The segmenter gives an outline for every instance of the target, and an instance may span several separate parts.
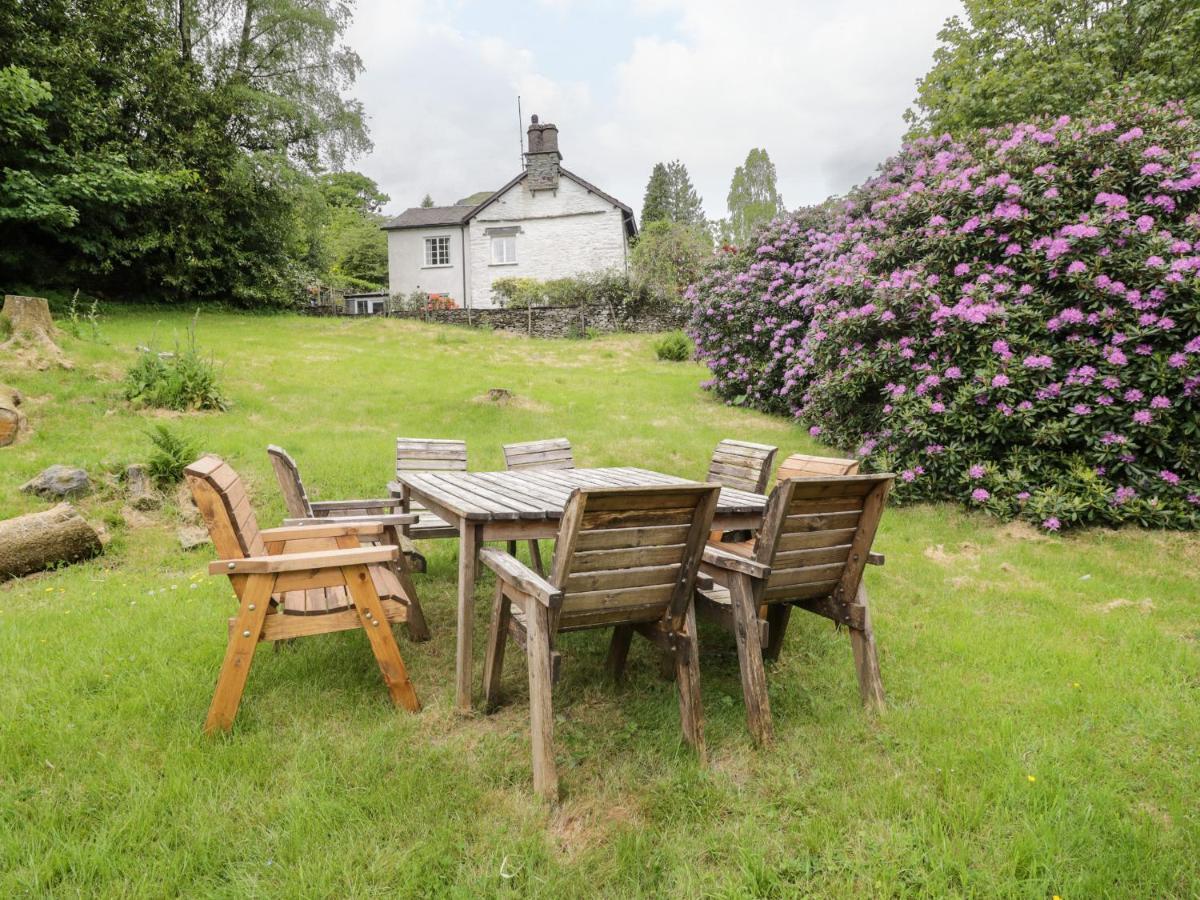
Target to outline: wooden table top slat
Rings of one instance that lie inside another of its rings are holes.
[[[537,469],[497,472],[406,472],[398,474],[396,486],[405,485],[416,499],[426,499],[464,519],[475,521],[559,519],[572,490],[582,487],[652,486],[695,483],[687,479],[634,467],[612,467],[592,469]],[[762,514],[766,504],[766,496],[723,487],[718,500],[717,515]]]

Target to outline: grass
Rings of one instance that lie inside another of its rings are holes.
[[[889,710],[877,718],[860,710],[847,638],[814,616],[795,616],[781,661],[768,673],[778,741],[757,751],[746,736],[732,640],[702,630],[702,679],[711,762],[702,768],[681,743],[673,685],[661,681],[647,644],[634,644],[627,687],[610,687],[601,676],[606,634],[567,635],[555,713],[564,801],[553,810],[532,799],[523,662],[511,652],[504,682],[511,702],[494,715],[460,718],[453,711],[455,555],[450,541],[427,545],[431,572],[416,579],[435,639],[400,646],[425,707],[416,717],[391,709],[362,634],[331,635],[260,653],[232,736],[207,740],[200,733],[234,601],[226,580],[204,575],[211,550],[180,551],[172,506],[138,529],[123,524],[115,473],[150,456],[147,427],[161,417],[121,401],[121,378],[140,344],[186,333],[187,315],[128,310],[102,322],[103,343],[63,337],[76,370],[38,373],[0,366],[0,379],[24,392],[34,435],[0,454],[0,518],[45,507],[16,488],[51,462],[85,465],[99,488],[81,507],[111,538],[103,558],[0,586],[0,896],[472,896],[510,893],[540,896],[1194,896],[1200,893],[1200,616],[1197,536],[1124,530],[1046,537],[946,506],[889,510],[876,546],[889,561],[868,574]],[[728,436],[774,443],[785,453],[817,447],[789,423],[717,405],[697,387],[704,374],[693,364],[655,362],[651,336],[553,342],[388,321],[341,321],[202,314],[197,340],[217,357],[230,412],[166,416],[205,449],[225,455],[245,476],[265,525],[284,515],[264,447],[279,442],[297,458],[315,499],[379,495],[390,474],[391,442],[397,434],[467,438],[473,469],[501,467],[500,442],[569,435],[581,465],[632,464],[698,478],[717,439]],[[483,400],[489,387],[510,387],[517,397],[505,406]],[[487,580],[478,589],[481,646]]]

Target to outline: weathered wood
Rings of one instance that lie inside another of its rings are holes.
[[[485,708],[490,711],[498,704],[500,685],[504,656],[508,638],[511,603],[505,594],[503,582],[498,581],[494,595],[485,656],[483,684]]]
[[[28,424],[26,415],[20,408],[23,402],[23,397],[19,391],[6,385],[0,384],[0,447],[8,446],[14,443],[27,428]]]
[[[25,575],[61,564],[72,563],[91,558],[103,552],[99,535],[78,513],[70,503],[61,503],[50,509],[0,521],[0,580]]]
[[[474,589],[479,545],[477,525],[463,518],[459,524],[458,599],[457,608],[456,661],[456,704],[459,712],[469,712],[471,708],[471,676],[473,645],[474,609]]]
[[[698,612],[734,628],[749,726],[757,741],[769,740],[771,727],[761,660],[777,658],[782,645],[792,604],[824,616],[849,627],[862,697],[867,705],[882,706],[883,692],[862,578],[893,476],[884,474],[784,479],[777,484],[769,499],[761,528],[750,544],[721,545],[721,553],[711,552],[706,565],[728,589],[728,598],[718,591],[697,593]],[[751,626],[765,613],[768,641],[763,654],[760,631]],[[766,568],[766,572],[752,573],[738,559],[746,555]]]
[[[615,682],[620,683],[624,681],[626,663],[634,632],[633,626],[629,624],[621,624],[614,626],[606,661],[606,668],[610,676]]]
[[[706,761],[706,748],[704,734],[704,724],[700,688],[699,658],[694,605],[689,603],[683,618],[682,628],[677,630],[677,645],[675,653],[676,679],[682,728],[685,739],[694,749],[701,762]]]
[[[506,444],[502,446],[507,469],[514,470],[529,468],[574,469],[573,453],[569,440],[564,437],[529,442]]]
[[[777,472],[777,481],[795,478],[824,477],[832,476],[855,475],[859,470],[859,460],[814,456],[802,454],[793,454],[782,462]]]
[[[778,447],[726,439],[717,444],[706,480],[742,490],[760,494],[765,488]]]
[[[734,578],[730,586],[731,613],[748,724],[753,739],[760,745],[769,743],[774,737],[762,655],[761,637],[752,582],[750,578]]]
[[[527,611],[528,647],[527,651],[534,786],[536,793],[548,800],[558,800],[558,781],[553,748],[552,678],[550,653],[552,636],[549,625],[549,610],[540,604],[532,604]]]

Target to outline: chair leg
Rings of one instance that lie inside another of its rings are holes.
[[[675,664],[682,729],[686,740],[695,750],[702,762],[706,759],[706,753],[699,676],[699,656],[694,606],[689,603],[684,623],[684,630],[675,653]]]
[[[506,542],[506,549],[508,554],[514,557],[518,556],[517,555],[517,540],[510,540]]]
[[[539,544],[537,540],[530,540],[528,542],[531,561],[536,572],[540,575],[544,577],[545,574]]]
[[[759,744],[769,743],[773,737],[773,729],[766,683],[759,627],[759,622],[749,579],[745,577],[733,577],[730,583],[731,609],[748,724],[753,739]]]
[[[548,609],[539,602],[529,602],[526,607],[528,668],[534,786],[537,794],[551,801],[558,800],[558,781],[553,748],[553,725],[550,634]]]
[[[388,627],[387,619],[367,567],[361,565],[345,567],[341,570],[363,629],[366,633],[393,702],[411,712],[420,711],[420,703],[408,675],[392,630]]]
[[[763,654],[765,661],[775,661],[779,657],[788,625],[792,607],[787,603],[769,604],[767,608],[768,634],[768,645]]]
[[[431,636],[411,575],[406,555],[402,552],[391,566],[405,596],[408,614],[407,627],[409,639],[414,642],[422,642],[430,640]],[[400,546],[399,534],[392,528],[388,536],[395,546]]]
[[[494,595],[487,644],[485,650],[485,659],[483,675],[483,686],[485,698],[485,708],[489,710],[494,709],[498,702],[502,669],[508,634],[508,623],[511,613],[510,600],[503,594],[503,583],[498,580]]]
[[[634,631],[633,625],[618,625],[613,628],[606,664],[606,668],[614,681],[621,684],[624,680],[625,667]]]
[[[862,608],[862,628],[850,628],[850,636],[863,704],[867,707],[881,712],[885,706],[885,697],[878,660],[875,640],[871,623],[866,587],[860,582],[854,603]]]
[[[229,731],[237,713],[270,602],[275,576],[270,574],[249,575],[241,593],[240,608],[230,634],[226,652],[204,727],[204,732]]]

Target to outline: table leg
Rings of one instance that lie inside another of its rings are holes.
[[[459,547],[458,600],[456,661],[456,700],[459,711],[471,711],[472,683],[474,594],[479,544],[479,527],[466,519],[460,519],[459,526],[460,541]]]

